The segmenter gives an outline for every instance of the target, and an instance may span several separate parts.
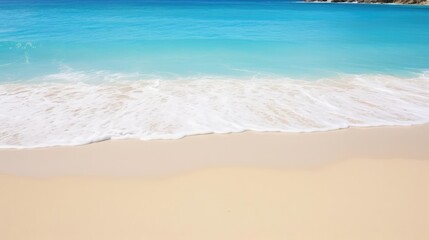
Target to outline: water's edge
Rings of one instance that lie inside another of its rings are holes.
[[[342,75],[337,78],[308,81],[281,78],[277,79],[234,79],[215,77],[202,77],[171,80],[159,79],[148,79],[141,76],[102,72],[72,72],[44,76],[42,82],[0,84],[0,121],[2,125],[0,132],[0,148],[27,148],[72,145],[79,145],[112,139],[176,139],[192,135],[212,133],[230,133],[247,131],[268,132],[319,132],[354,127],[401,126],[429,123],[429,72],[424,72],[414,77],[405,78],[386,75]]]

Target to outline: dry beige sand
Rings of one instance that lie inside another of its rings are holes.
[[[429,240],[429,125],[409,127],[392,127],[344,130],[320,133],[297,134],[267,133],[248,133],[224,135],[204,135],[169,141],[110,141],[82,146],[23,150],[0,150],[0,240],[41,239],[45,240],[90,239],[165,239],[169,240],[216,239],[252,240],[287,239],[328,239]]]

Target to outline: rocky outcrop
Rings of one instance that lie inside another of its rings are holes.
[[[304,0],[307,2],[330,2],[334,3],[339,2],[361,3],[385,3],[406,4],[421,4],[419,5],[429,4],[429,0]]]

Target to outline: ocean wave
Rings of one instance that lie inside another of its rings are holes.
[[[121,74],[117,73],[64,71],[60,73],[46,76],[28,82],[0,84],[0,148],[24,148],[66,145],[78,145],[110,139],[121,139],[130,138],[147,140],[154,139],[175,139],[194,134],[239,132],[247,130],[260,131],[303,132],[325,131],[351,127],[358,127],[420,124],[429,122],[429,72],[423,72],[414,77],[404,78],[387,75],[341,75],[335,78],[308,81],[275,77],[261,77],[242,79],[202,76],[176,79],[172,80],[136,74]]]

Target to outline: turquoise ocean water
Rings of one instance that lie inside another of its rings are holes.
[[[82,144],[113,138],[168,139],[187,135],[216,132],[223,133],[248,130],[298,132],[323,131],[356,126],[405,125],[429,122],[429,7],[419,6],[340,4],[315,4],[287,1],[146,1],[21,0],[9,1],[1,0],[0,6],[0,145],[4,147],[29,147]]]

